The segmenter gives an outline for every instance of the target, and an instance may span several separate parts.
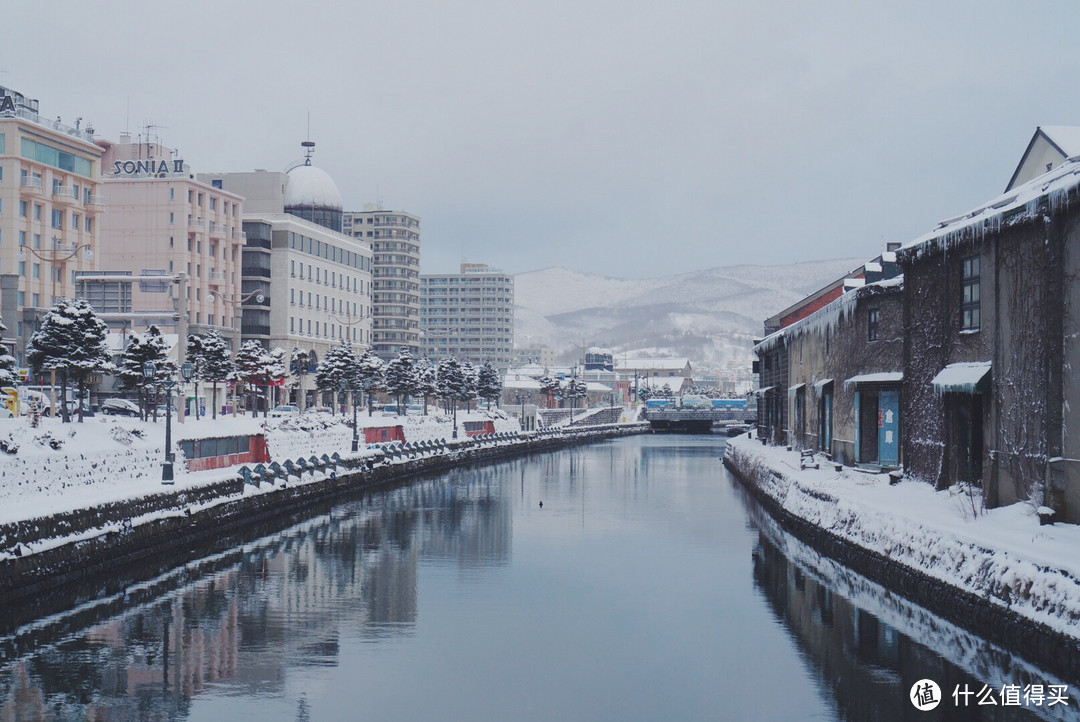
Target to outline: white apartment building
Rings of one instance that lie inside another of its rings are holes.
[[[374,204],[368,204],[363,211],[350,211],[343,214],[342,232],[369,244],[373,253],[373,304],[372,347],[385,361],[396,357],[402,348],[407,348],[414,356],[420,352],[420,218],[407,212],[386,210]]]
[[[488,361],[501,370],[509,368],[513,359],[514,299],[514,277],[484,264],[462,263],[459,274],[420,275],[420,312],[423,353],[430,359],[452,356],[478,365]]]
[[[74,276],[77,272],[97,269],[99,219],[105,205],[101,187],[101,148],[94,144],[92,128],[81,129],[81,118],[72,126],[40,117],[38,101],[0,86],[0,310],[17,363],[25,367],[25,347],[37,324],[58,298],[75,296]]]
[[[259,170],[251,172],[201,174],[198,179],[245,197],[243,227],[246,238],[242,261],[243,340],[256,339],[268,348],[303,349],[310,353],[313,367],[326,351],[345,340],[359,352],[373,345],[372,316],[372,248],[363,240],[341,233],[341,199],[339,189],[327,173],[310,164],[310,158],[285,172]]]

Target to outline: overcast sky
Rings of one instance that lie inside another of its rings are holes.
[[[1079,58],[1080,2],[632,2],[340,2],[56,2],[6,6],[0,84],[40,100],[42,115],[92,123],[100,139],[155,123],[162,144],[177,148],[196,172],[281,169],[300,157],[309,117],[317,164],[334,176],[348,210],[374,201],[421,216],[423,272],[452,272],[463,258],[518,272],[556,265],[613,276],[657,276],[731,264],[762,264],[878,254],[886,241],[905,241],[1001,192],[1037,125],[1080,125]]]

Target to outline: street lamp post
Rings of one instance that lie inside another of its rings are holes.
[[[372,399],[371,395],[372,385],[372,380],[369,378],[365,378],[362,384],[367,401],[367,407],[369,418],[372,416]]]
[[[350,389],[348,384],[345,379],[339,379],[339,386],[343,392],[348,392],[351,398],[353,417],[352,421],[353,431],[351,450],[355,454],[358,450],[358,433],[357,406],[356,389]]]

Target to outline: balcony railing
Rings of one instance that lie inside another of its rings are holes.
[[[101,206],[105,205],[105,199],[103,195],[97,195],[93,194],[88,196],[88,204]]]
[[[78,195],[76,189],[72,186],[53,186],[52,195],[57,198],[68,200],[78,200]]]
[[[29,188],[38,190],[42,190],[43,186],[42,178],[30,176],[20,178],[20,186],[24,188]]]
[[[188,219],[188,227],[201,229],[205,228],[205,221],[201,219]]]
[[[227,273],[223,271],[210,271],[207,275],[208,282],[213,285],[220,285],[227,282]]]
[[[224,235],[228,233],[227,227],[223,224],[216,223],[212,221],[209,224],[209,232],[213,234],[217,234]]]
[[[232,238],[235,240],[246,240],[247,237],[246,232],[242,231],[232,230]]]

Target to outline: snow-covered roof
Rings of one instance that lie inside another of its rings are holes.
[[[763,387],[753,390],[751,393],[758,396],[762,396],[775,387],[771,386],[767,387]]]
[[[833,378],[824,378],[819,380],[813,384],[814,389],[819,392],[824,386],[833,382]]]
[[[293,207],[309,208],[314,207],[342,210],[342,203],[340,191],[330,175],[321,169],[311,165],[300,165],[287,172],[288,178],[284,198],[284,205],[286,209]]]
[[[851,288],[847,288],[842,294],[828,304],[802,319],[767,336],[754,345],[753,352],[759,356],[774,349],[788,332],[795,337],[802,333],[812,333],[835,327],[841,318],[847,318],[854,312],[857,300],[867,295],[882,292],[882,289],[899,288],[903,286],[903,274],[867,284],[863,283]]]
[[[612,391],[611,387],[598,382],[586,382],[586,388],[587,392],[608,393]]]
[[[875,383],[900,383],[903,379],[903,372],[879,372],[857,375],[845,380],[845,385]]]
[[[801,382],[788,387],[788,395],[794,395],[801,389],[805,388],[806,384]]]
[[[982,362],[963,362],[950,364],[945,367],[932,379],[931,384],[935,392],[940,393],[948,392],[975,393],[979,383],[989,372],[991,368],[991,361]]]
[[[637,382],[640,388],[645,388],[660,389],[667,385],[673,390],[677,390],[683,387],[684,384],[690,380],[686,377],[678,376],[669,377],[663,376],[647,377],[638,377]]]
[[[1046,198],[1052,212],[1065,203],[1068,192],[1080,185],[1080,157],[1070,157],[1064,163],[1040,176],[998,196],[987,203],[966,213],[939,222],[937,228],[904,245],[901,250],[901,255],[914,257],[949,246],[963,238],[969,230],[977,234],[998,231],[1004,226],[1034,217],[1039,212],[1037,207],[1040,199]]]
[[[672,370],[683,370],[689,363],[689,358],[668,358],[662,359],[650,358],[648,359],[629,359],[617,362],[617,368],[621,369]]]
[[[541,386],[538,380],[527,376],[516,374],[510,374],[503,378],[503,389],[528,390],[540,390]]]

